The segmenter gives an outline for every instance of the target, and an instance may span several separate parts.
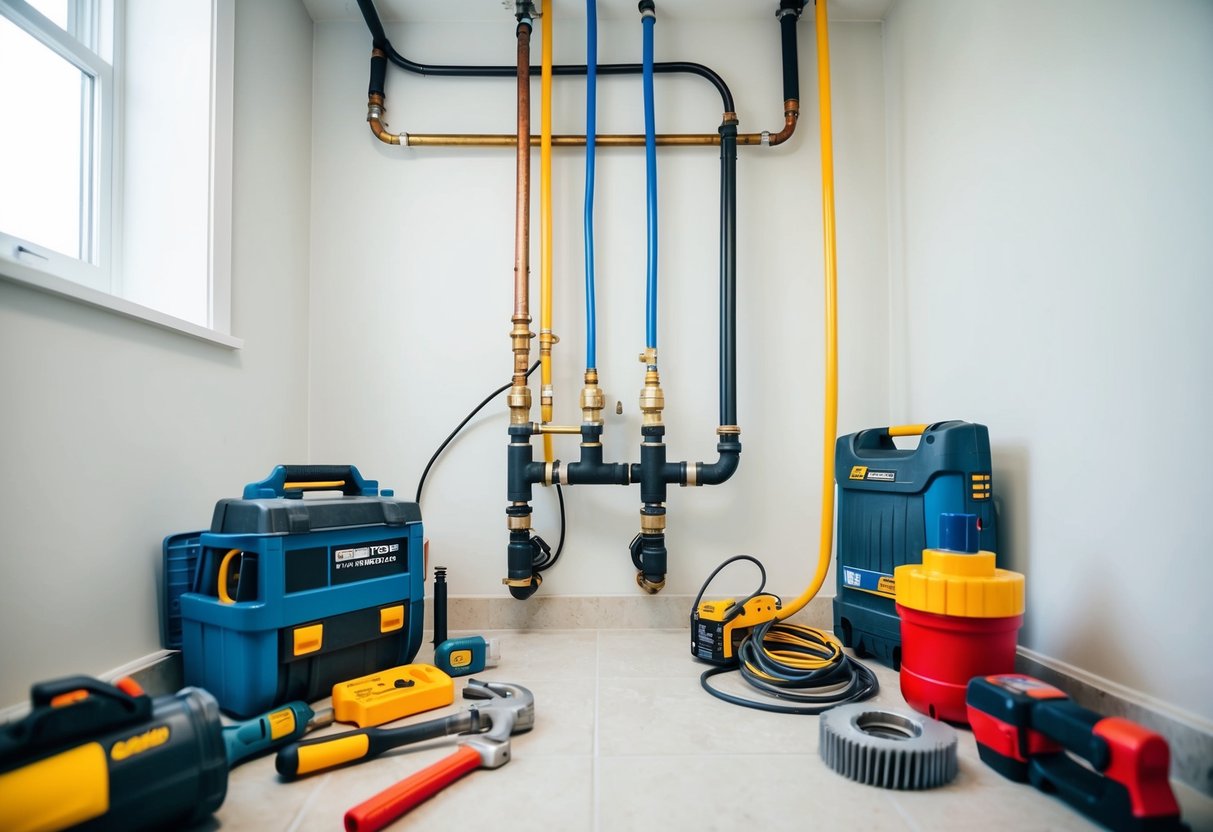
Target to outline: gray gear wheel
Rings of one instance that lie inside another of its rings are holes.
[[[920,715],[857,703],[831,709],[820,717],[820,753],[823,760],[832,770],[858,782],[890,789],[921,790],[944,785],[954,778],[958,769],[956,731],[948,725]]]

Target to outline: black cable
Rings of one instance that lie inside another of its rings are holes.
[[[390,61],[405,70],[423,76],[442,77],[515,77],[518,71],[516,66],[430,65],[413,62],[396,51],[388,39],[372,0],[357,0],[372,37],[373,46],[384,51]],[[731,113],[735,112],[734,100],[731,92],[724,80],[713,69],[697,63],[680,61],[676,62],[658,62],[653,65],[654,72],[692,74],[708,80],[717,90],[721,97],[725,112]],[[598,64],[597,73],[605,75],[642,74],[642,64]],[[553,65],[552,70],[553,75],[585,75],[588,71],[586,65]],[[532,72],[538,76],[540,67],[531,67]]]
[[[543,572],[553,567],[559,559],[565,545],[566,525],[566,510],[561,486],[558,482],[555,486],[559,508],[559,537],[555,552],[551,553],[550,546],[541,538],[535,535],[532,539],[538,544],[536,557],[531,564],[536,572]]]
[[[424,469],[418,484],[414,501],[420,505],[423,487],[426,479],[432,467],[437,459],[463,428],[486,406],[495,398],[512,386],[512,381],[496,389],[483,400],[469,413],[440,445],[431,457]],[[537,359],[526,373],[527,379],[541,364]]]
[[[729,703],[768,712],[801,715],[817,715],[838,705],[866,700],[879,692],[879,683],[872,671],[843,653],[841,643],[818,629],[769,619],[747,633],[739,644],[736,653],[738,665],[708,668],[700,677],[701,687],[711,695]],[[733,695],[713,687],[708,679],[735,669],[755,689],[772,697],[797,704],[785,705]],[[749,555],[737,555],[721,563],[707,578],[696,597],[693,609],[697,610],[704,593],[717,574],[733,561],[747,560],[758,566],[762,576],[759,587],[741,602],[735,603],[725,615],[726,623],[742,613],[746,603],[764,593],[766,574],[761,562]],[[781,603],[774,595],[777,610]]]
[[[419,480],[415,496],[415,502],[420,504],[425,481],[437,459],[468,423],[494,399],[512,386],[512,380],[493,391],[473,409],[443,441],[428,461]],[[534,564],[536,571],[545,571],[555,565],[563,551],[566,535],[566,511],[561,486],[556,484],[556,490],[559,506],[559,537],[556,550],[553,554],[547,543],[537,536],[533,538],[537,545]],[[537,359],[526,372],[527,379],[541,364]]]

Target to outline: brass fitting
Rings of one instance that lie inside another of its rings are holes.
[[[640,515],[641,521],[641,532],[649,534],[664,533],[666,526],[666,514],[660,514],[656,515],[643,513]]]
[[[645,384],[640,397],[640,407],[642,414],[642,425],[662,425],[662,412],[664,408],[664,394],[660,385],[659,372],[655,369],[648,369],[645,375]]]
[[[531,530],[531,517],[529,514],[519,516],[511,515],[507,515],[507,526],[510,531],[523,530]]]
[[[515,316],[512,320],[513,326],[510,335],[514,357],[514,365],[513,384],[507,398],[507,403],[510,410],[510,423],[515,425],[528,423],[531,404],[531,395],[527,381],[530,357],[530,340],[536,336],[529,328],[530,316]]]
[[[655,583],[649,581],[645,579],[643,572],[638,571],[636,575],[636,580],[639,587],[650,594],[656,594],[662,590],[666,584],[665,578]]]
[[[540,573],[534,573],[530,578],[520,579],[511,579],[507,577],[502,579],[502,584],[507,586],[530,587],[533,580],[537,589],[541,585],[543,580]]]
[[[722,425],[717,428],[716,432],[718,436],[733,435],[739,435],[741,431],[740,427],[736,425]]]
[[[602,390],[598,385],[598,376],[596,370],[586,370],[584,378],[584,386],[580,395],[580,406],[582,410],[584,423],[593,424],[601,422],[601,413],[605,406],[605,397]]]
[[[556,435],[579,435],[581,430],[579,425],[559,425],[548,423],[544,424],[532,423],[532,433],[539,435],[549,434]]]

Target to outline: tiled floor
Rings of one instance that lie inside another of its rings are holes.
[[[758,825],[765,829],[928,830],[1032,831],[1096,828],[1057,800],[1005,780],[979,761],[971,734],[960,731],[960,773],[952,785],[926,792],[894,792],[852,783],[828,770],[818,757],[818,720],[814,717],[774,715],[736,707],[711,698],[698,687],[703,666],[691,660],[686,630],[548,630],[484,633],[502,640],[502,665],[478,676],[523,684],[535,694],[535,729],[513,739],[511,762],[499,770],[474,772],[410,813],[392,828],[427,830],[457,829],[632,830],[658,829],[737,830]],[[270,756],[244,764],[232,773],[227,800],[207,828],[231,830],[339,830],[345,810],[449,753],[455,739],[397,751],[370,762],[291,783],[280,782]],[[1187,821],[1194,830],[1213,829],[1213,800],[1177,783],[1176,788]],[[875,702],[904,708],[895,673],[873,663],[883,689]],[[414,722],[452,712],[462,705],[458,698],[452,707],[411,718]],[[416,661],[430,661],[428,644]]]

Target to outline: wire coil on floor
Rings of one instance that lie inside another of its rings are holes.
[[[789,704],[746,698],[722,691],[708,682],[712,678],[736,668],[729,666],[712,667],[701,674],[700,682],[705,691],[717,698],[730,703],[769,712],[804,715],[816,715],[839,705],[867,700],[879,692],[879,683],[869,668],[845,655],[840,641],[827,632],[800,624],[771,620],[758,625],[743,637],[736,650],[738,661],[736,669],[750,685],[761,692]],[[727,565],[738,560],[746,560],[755,564],[763,575],[757,590],[733,608],[738,615],[748,600],[767,594],[780,604],[778,596],[764,592],[766,574],[760,562],[748,555],[739,555],[725,561],[711,574],[701,589],[695,603],[696,607],[713,578]]]

